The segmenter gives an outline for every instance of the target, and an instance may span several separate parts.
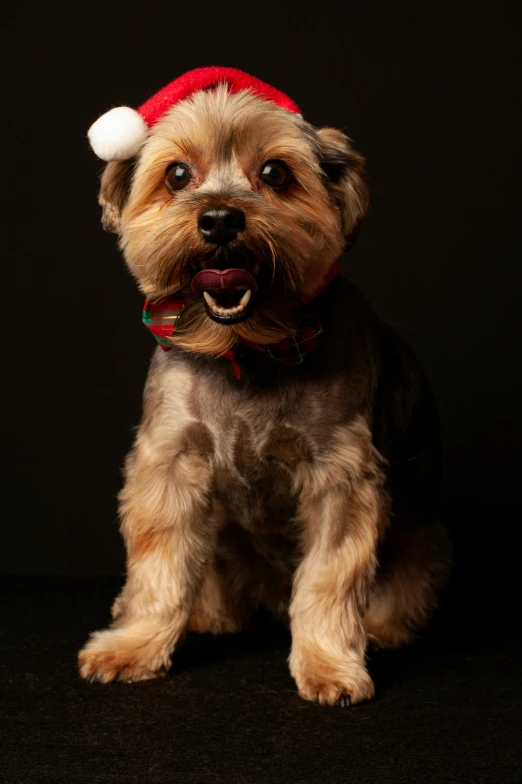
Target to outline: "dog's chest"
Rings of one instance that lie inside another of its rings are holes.
[[[314,460],[315,445],[303,425],[299,424],[297,413],[287,400],[278,401],[276,397],[257,399],[222,395],[217,404],[205,407],[201,413],[202,420],[212,433],[214,438],[215,493],[225,507],[229,518],[252,532],[269,534],[273,532],[292,534],[297,510],[299,474],[304,464]]]

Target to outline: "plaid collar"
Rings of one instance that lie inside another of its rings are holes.
[[[260,346],[241,339],[240,343],[256,350],[267,353],[273,359],[287,366],[302,364],[306,358],[319,345],[319,337],[322,333],[323,329],[319,315],[309,308],[300,306],[298,313],[298,330],[296,334],[272,344]],[[184,306],[184,301],[173,296],[152,302],[148,299],[145,300],[142,317],[143,324],[147,327],[163,350],[168,351],[172,349],[173,345],[170,339],[175,331],[176,323]],[[339,262],[335,262],[330,269],[321,287],[315,291],[307,305],[321,293],[340,273]],[[241,378],[241,370],[232,350],[224,352],[221,356],[231,362],[236,378]]]

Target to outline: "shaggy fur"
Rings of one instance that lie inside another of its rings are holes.
[[[232,95],[220,88],[199,93],[177,104],[156,124],[136,160],[107,164],[100,193],[104,225],[118,233],[123,254],[142,291],[152,299],[175,293],[187,301],[168,352],[155,351],[145,391],[143,419],[125,469],[125,485],[120,495],[121,528],[128,554],[127,581],[113,608],[114,621],[108,629],[93,634],[79,656],[81,676],[105,682],[142,680],[163,675],[185,631],[228,633],[242,629],[260,604],[290,619],[292,638],[290,669],[302,697],[322,703],[347,705],[373,696],[374,688],[364,662],[368,643],[389,648],[409,642],[414,630],[426,622],[448,564],[448,541],[436,513],[438,465],[437,423],[431,394],[414,358],[400,339],[378,321],[358,291],[344,279],[336,279],[313,302],[324,326],[319,346],[302,365],[288,368],[238,341],[245,339],[263,346],[295,333],[294,306],[310,298],[353,235],[369,204],[362,159],[339,130],[315,129],[299,117],[245,92]],[[202,267],[255,267],[258,289],[255,307],[246,321],[231,326],[214,322],[207,315],[201,295],[190,290],[191,277]],[[217,203],[240,208],[246,214],[246,227],[231,244],[219,248],[208,245],[197,230],[197,215]],[[293,176],[285,190],[273,190],[259,179],[260,168],[266,160],[284,160]],[[190,185],[173,195],[165,187],[165,170],[174,161],[184,161],[194,174]],[[221,353],[234,347],[242,372],[239,381]]]

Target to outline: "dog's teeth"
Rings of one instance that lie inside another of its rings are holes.
[[[243,296],[241,297],[239,305],[242,310],[247,305],[250,299],[251,295],[251,290],[247,290]]]
[[[216,301],[207,291],[203,291],[203,295],[207,303],[212,309],[216,308]]]
[[[218,305],[216,299],[209,294],[208,291],[204,291],[203,294],[205,300],[212,311],[218,315],[223,315],[232,316],[243,311],[249,302],[251,295],[251,290],[247,290],[240,299],[238,305],[228,308],[224,308]]]

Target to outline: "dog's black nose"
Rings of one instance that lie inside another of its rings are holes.
[[[198,220],[198,227],[200,232],[207,241],[214,244],[225,245],[237,238],[237,233],[245,229],[245,215],[239,208],[224,206],[220,205],[210,209],[207,209],[200,213]]]

